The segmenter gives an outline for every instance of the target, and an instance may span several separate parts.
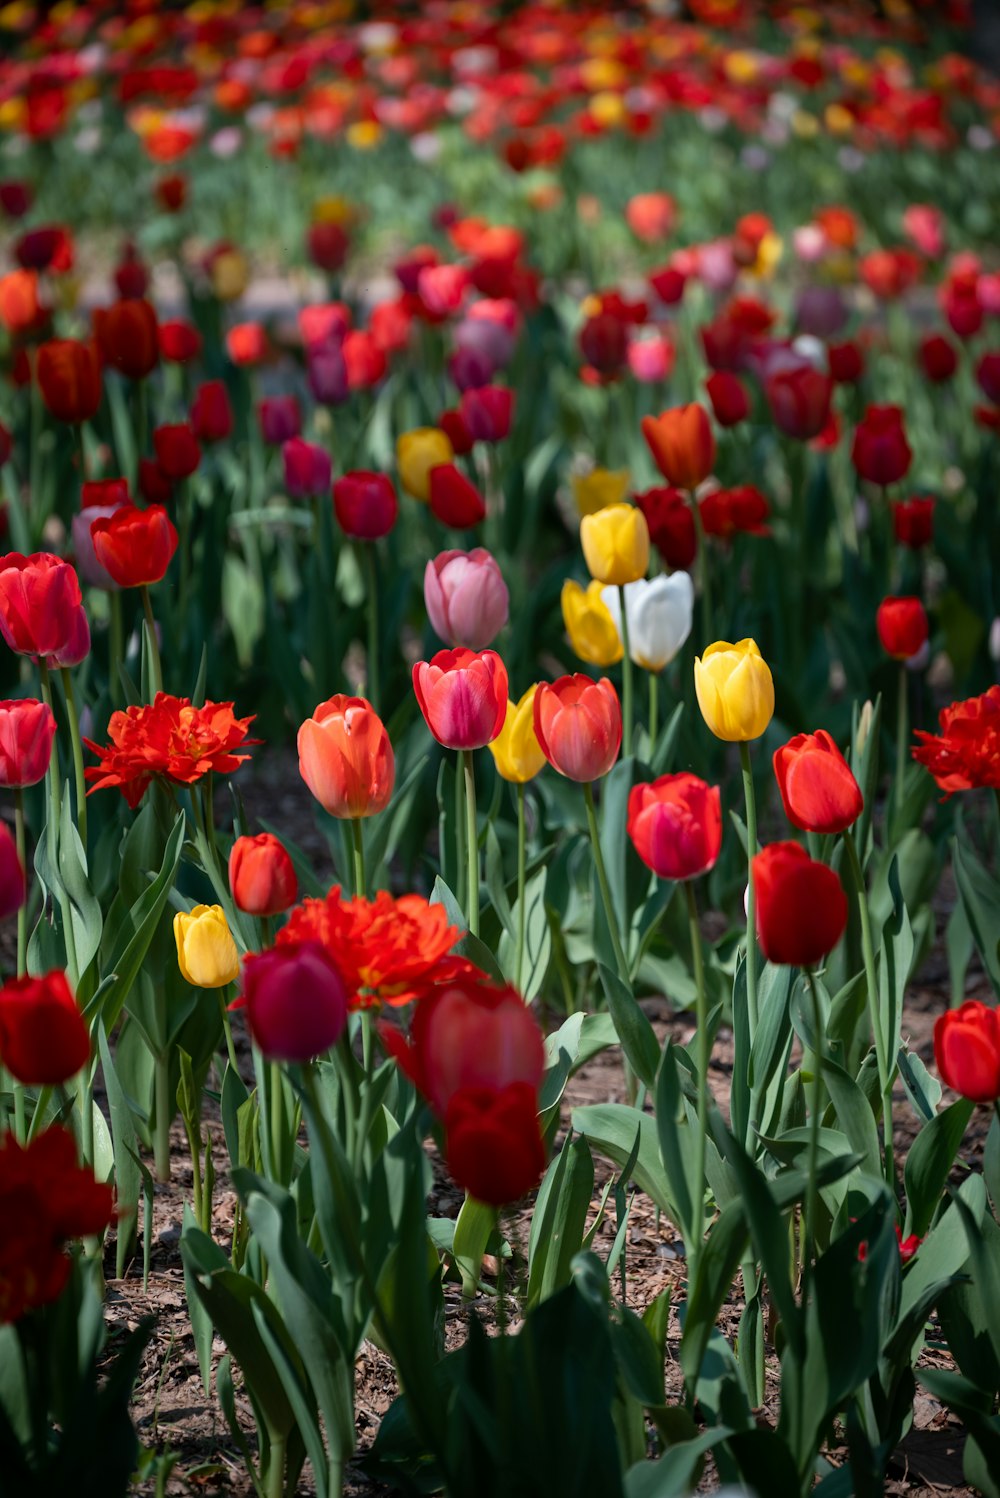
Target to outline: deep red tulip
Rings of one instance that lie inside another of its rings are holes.
[[[691,567],[697,552],[697,537],[694,516],[690,502],[680,489],[668,487],[655,487],[633,496],[635,503],[645,516],[651,540],[669,568],[687,570]]]
[[[55,1086],[68,1082],[83,1066],[91,1054],[88,1028],[62,971],[56,970],[41,977],[28,976],[8,980],[0,989],[0,1063],[21,1083],[36,1086]]]
[[[750,410],[749,400],[744,386],[735,374],[725,371],[715,371],[706,379],[706,390],[712,405],[714,415],[720,426],[727,428],[737,425],[746,419]]]
[[[839,877],[833,869],[811,858],[800,844],[793,842],[777,842],[764,847],[752,860],[752,876],[755,894],[758,937],[765,959],[776,964],[809,967],[818,963],[836,946],[846,928],[848,913],[848,902]]]
[[[172,483],[183,481],[196,471],[201,459],[201,449],[192,427],[187,422],[157,427],[153,433],[153,444],[157,462],[161,471]]]
[[[310,226],[307,235],[307,245],[309,257],[313,264],[328,274],[333,274],[341,269],[346,259],[349,248],[349,238],[343,226],[335,222],[320,222]]]
[[[958,363],[958,353],[947,338],[939,334],[924,336],[918,347],[918,360],[925,376],[934,383],[945,383],[954,376]]]
[[[770,511],[768,500],[755,486],[747,484],[730,489],[715,489],[697,502],[703,530],[706,536],[713,536],[727,540],[737,533],[764,535],[768,533],[767,521]]]
[[[1000,352],[987,352],[982,355],[976,366],[975,373],[977,381],[986,399],[995,405],[1000,405]]]
[[[474,445],[474,439],[467,426],[459,410],[447,410],[442,413],[438,420],[437,425],[448,437],[455,455],[459,457],[467,455],[472,449]]]
[[[773,420],[780,431],[788,437],[802,441],[811,440],[820,434],[829,421],[831,412],[830,405],[833,386],[829,376],[809,365],[775,373],[766,379],[764,389]]]
[[[831,378],[837,384],[855,384],[861,379],[865,368],[864,353],[859,343],[851,339],[842,343],[828,345],[828,365]]]
[[[536,692],[533,706],[535,733],[546,759],[561,774],[580,783],[588,783],[607,774],[617,759],[622,737],[621,707],[614,686],[606,677],[596,681],[581,673],[561,677],[552,683],[541,683]]]
[[[338,523],[346,535],[356,539],[375,540],[388,534],[395,525],[398,514],[398,500],[391,479],[383,473],[364,470],[355,470],[345,474],[333,483],[333,502]]]
[[[100,363],[94,344],[68,339],[55,339],[41,345],[37,355],[36,371],[39,389],[46,407],[57,420],[75,424],[91,420],[100,408],[102,393],[102,380]]]
[[[338,1041],[347,1023],[348,995],[344,980],[324,946],[318,940],[299,943],[285,942],[265,952],[248,956],[243,966],[242,1001],[252,1037],[266,1058],[303,1063],[329,1050]]]
[[[628,803],[627,832],[641,860],[662,879],[689,880],[707,872],[714,866],[720,852],[722,833],[720,788],[710,786],[693,774],[682,772],[664,776],[651,783],[634,785],[630,793]]]
[[[538,1121],[538,1093],[525,1083],[513,1083],[499,1091],[468,1087],[455,1092],[445,1116],[445,1151],[447,1167],[457,1185],[464,1189],[473,1199],[498,1207],[519,1199],[538,1184],[545,1166],[545,1152]]]
[[[883,487],[896,482],[904,477],[910,466],[912,455],[906,436],[902,410],[896,406],[872,406],[868,407],[862,420],[855,430],[851,455],[853,464],[861,477]]]
[[[919,549],[933,541],[933,534],[935,499],[931,497],[914,497],[908,500],[895,503],[892,508],[893,524],[896,539],[902,545],[914,550]]]
[[[477,488],[459,470],[453,463],[435,465],[429,472],[429,506],[432,512],[441,523],[454,529],[469,529],[481,523],[486,515],[485,501]]]
[[[25,871],[18,854],[15,838],[6,823],[0,823],[0,920],[9,918],[25,904],[27,889]]]
[[[85,658],[90,648],[90,635],[77,573],[69,563],[49,553],[36,553],[26,557],[13,551],[0,559],[0,632],[12,650],[58,667],[75,665]]]
[[[49,705],[34,699],[27,698],[0,701],[0,786],[11,789],[22,789],[40,782],[48,770],[56,728],[55,718]]]
[[[456,749],[480,749],[498,736],[504,725],[508,696],[507,672],[499,656],[491,650],[477,652],[461,647],[437,652],[429,662],[419,662],[413,666],[413,686],[421,711],[434,738],[445,747]]]
[[[618,376],[626,364],[628,351],[628,336],[626,323],[617,316],[604,311],[586,320],[579,336],[580,348],[587,365],[603,379],[612,379]]]
[[[917,654],[929,638],[929,625],[926,612],[920,599],[912,596],[900,597],[887,597],[879,606],[876,616],[876,626],[882,647],[889,655],[898,660],[908,660]]]
[[[192,401],[190,416],[192,427],[198,440],[203,443],[222,441],[232,433],[233,417],[227,390],[223,380],[207,381],[199,386]]]
[[[260,401],[257,410],[259,427],[264,442],[270,445],[278,446],[299,435],[301,428],[301,414],[298,401],[294,395],[280,395],[266,398]]]
[[[697,402],[665,411],[658,417],[647,416],[642,419],[642,432],[656,464],[669,484],[692,492],[712,473],[716,452],[715,440],[706,409]]]
[[[94,331],[103,362],[133,380],[145,378],[157,365],[159,358],[157,319],[153,307],[143,299],[122,299],[106,309],[96,309],[94,315]]]
[[[269,917],[289,909],[297,899],[298,883],[290,855],[277,837],[267,832],[253,836],[245,835],[236,839],[231,850],[228,863],[229,882],[234,901],[239,909],[251,915]]]
[[[514,407],[514,392],[505,387],[486,385],[479,388],[465,391],[460,400],[459,411],[467,429],[475,441],[496,443],[504,439],[509,433]]]
[[[173,498],[174,484],[164,472],[155,458],[140,458],[138,479],[141,498],[150,506],[167,504]]]
[[[162,579],[177,548],[178,534],[163,505],[153,505],[144,510],[132,505],[121,508],[112,516],[95,521],[91,530],[96,558],[121,588],[148,586]]]
[[[158,340],[161,357],[168,362],[183,364],[188,363],[197,358],[202,348],[202,336],[194,325],[184,320],[172,320],[160,324],[158,328]]]
[[[969,1001],[939,1016],[934,1026],[934,1048],[937,1067],[943,1081],[962,1096],[978,1103],[994,1102],[1000,1095],[1000,1025],[996,1008],[977,1001]]]
[[[330,488],[332,466],[330,454],[325,449],[298,437],[292,437],[282,445],[282,455],[285,487],[289,496],[294,499],[302,499],[323,494]]]
[[[841,833],[853,824],[864,809],[862,792],[846,760],[828,732],[820,730],[811,734],[799,734],[775,752],[773,759],[774,771],[787,818],[797,828],[818,833]]]

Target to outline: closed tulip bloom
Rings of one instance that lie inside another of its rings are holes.
[[[6,919],[17,912],[25,903],[27,890],[25,871],[18,854],[15,839],[5,823],[0,823],[0,919]]]
[[[118,585],[96,558],[91,531],[94,520],[109,517],[124,505],[130,504],[126,480],[111,480],[101,483],[83,484],[82,509],[72,518],[71,525],[74,558],[78,574],[84,583],[108,591],[117,590]]]
[[[424,579],[424,597],[429,619],[438,636],[451,646],[464,646],[475,651],[481,650],[490,644],[507,622],[509,613],[509,594],[498,564],[491,554],[482,547],[466,553],[456,550],[443,552],[427,563]]]
[[[659,417],[645,416],[641,422],[643,435],[658,467],[668,483],[687,490],[695,490],[712,473],[716,452],[715,440],[707,412],[698,402],[664,411]]]
[[[202,348],[202,337],[196,327],[184,320],[171,320],[158,325],[158,341],[161,357],[168,362],[186,364],[197,358]]]
[[[179,482],[191,476],[198,468],[201,458],[201,449],[191,425],[186,422],[157,427],[153,433],[153,446],[160,469],[171,482]]]
[[[578,657],[589,664],[604,667],[615,664],[623,658],[624,650],[618,629],[604,596],[606,590],[603,584],[593,579],[585,590],[575,580],[567,579],[561,591],[561,605],[564,622],[571,646]]]
[[[50,553],[40,552],[27,556],[12,552],[0,558],[0,632],[11,650],[58,667],[76,665],[87,656],[90,645],[90,635],[77,573],[70,564]]]
[[[504,724],[500,734],[488,746],[498,772],[503,779],[516,784],[525,784],[539,773],[546,761],[535,732],[533,706],[538,684],[532,684],[516,703],[509,699]]]
[[[716,737],[728,742],[744,742],[759,738],[766,729],[774,712],[774,691],[772,675],[753,639],[745,639],[734,644],[722,640],[708,647],[701,658],[696,658],[694,666],[696,696],[705,722]]]
[[[727,371],[715,371],[706,379],[706,390],[712,405],[714,415],[720,426],[727,428],[735,426],[745,420],[749,414],[749,399],[742,383],[736,375]]]
[[[179,912],[174,916],[173,927],[179,968],[185,981],[196,987],[210,989],[223,987],[236,979],[240,968],[238,952],[221,906],[198,904],[189,912]]]
[[[893,527],[896,540],[908,549],[917,550],[930,543],[933,538],[935,499],[929,496],[916,496],[906,500],[895,503],[892,508]]]
[[[486,516],[486,507],[484,499],[473,483],[451,462],[434,466],[429,473],[429,504],[432,514],[443,524],[454,529],[470,529],[482,522]]]
[[[651,580],[641,579],[626,585],[624,590],[631,660],[650,672],[660,672],[672,661],[691,633],[693,615],[694,591],[689,572],[679,571],[670,576],[661,575]],[[606,587],[601,594],[620,636],[621,632],[621,613],[620,596],[617,589]]]
[[[774,770],[786,815],[793,826],[803,830],[824,834],[842,833],[855,822],[863,809],[863,795],[854,775],[841,752],[827,731],[820,730],[811,734],[799,734],[775,752],[773,759]]]
[[[382,811],[391,799],[395,778],[395,765],[392,747],[384,724],[367,699],[339,694],[318,705],[312,716],[301,725],[297,739],[300,773],[311,793],[331,816],[350,819],[372,816]]]
[[[95,335],[104,363],[132,380],[144,379],[156,366],[159,360],[158,331],[156,313],[148,301],[137,299],[122,299],[108,308],[96,310],[94,316]]]
[[[432,427],[420,427],[403,433],[397,438],[396,453],[400,481],[407,492],[423,503],[428,503],[430,496],[430,476],[433,468],[451,463],[454,455],[450,440],[442,430]]]
[[[41,345],[37,353],[36,372],[39,389],[47,409],[58,421],[75,424],[90,420],[98,413],[102,397],[102,377],[100,360],[93,344],[67,339],[56,339]]]
[[[812,967],[828,955],[838,943],[846,927],[848,915],[848,902],[839,877],[833,869],[811,858],[800,844],[788,841],[770,844],[752,859],[752,876],[755,890],[758,939],[766,960],[781,965]]]
[[[242,1001],[251,1035],[265,1058],[303,1063],[331,1049],[341,1037],[347,1023],[348,997],[346,986],[331,956],[319,941],[288,942],[247,958],[243,969]]]
[[[178,534],[163,505],[153,505],[144,510],[134,505],[120,507],[112,516],[93,521],[91,532],[96,558],[119,586],[127,588],[145,586],[158,582],[163,578],[178,545]]]
[[[903,661],[910,659],[922,649],[929,636],[929,624],[926,612],[920,599],[912,596],[899,597],[886,597],[879,606],[876,616],[876,627],[883,649],[895,659]]]
[[[301,414],[298,401],[294,395],[280,395],[262,399],[257,406],[258,425],[264,442],[278,447],[290,439],[299,435],[301,428]]]
[[[918,345],[918,360],[925,377],[933,383],[945,383],[953,377],[958,367],[958,353],[954,346],[943,334],[931,334],[925,336]]]
[[[55,970],[43,976],[27,976],[8,980],[0,989],[0,1062],[18,1082],[33,1086],[58,1086],[70,1080],[87,1063],[91,1048],[88,1028],[63,971]]]
[[[631,790],[628,803],[627,832],[641,860],[662,879],[687,880],[708,872],[718,859],[722,835],[721,800],[719,788],[710,786],[692,774],[683,772],[661,777],[652,783],[635,785]]]
[[[851,454],[853,464],[861,477],[877,485],[886,486],[903,478],[910,467],[912,452],[907,441],[902,410],[896,406],[873,406],[868,406],[864,417],[855,430]]]
[[[56,723],[51,707],[32,698],[0,701],[0,786],[11,789],[22,789],[40,782],[48,770],[56,728]]]
[[[589,677],[580,673],[561,677],[552,683],[540,683],[534,699],[534,725],[538,741],[547,760],[560,774],[580,783],[588,783],[605,775],[617,760],[622,738],[621,707],[615,688],[606,677],[595,682]]]
[[[192,401],[190,415],[191,425],[198,440],[203,443],[210,443],[224,440],[230,436],[233,428],[233,415],[226,386],[222,380],[213,380],[202,383],[196,391]]]
[[[694,516],[690,502],[681,489],[659,486],[634,495],[635,502],[645,515],[652,543],[660,553],[666,565],[672,569],[689,569],[697,553],[697,537]]]
[[[539,1182],[545,1166],[545,1152],[539,1125],[537,1093],[525,1083],[514,1083],[500,1090],[464,1088],[455,1093],[445,1116],[445,1153],[447,1167],[455,1182],[475,1200],[497,1207],[519,1200]]]
[[[247,835],[236,839],[231,850],[228,863],[230,888],[237,908],[251,915],[269,917],[289,909],[297,899],[298,885],[292,860],[280,840],[270,832],[253,836]]]
[[[482,748],[498,736],[504,725],[508,695],[507,672],[499,656],[490,649],[477,653],[465,648],[440,651],[428,662],[419,662],[413,666],[413,686],[421,711],[434,738],[445,747],[456,749]]]
[[[580,536],[585,559],[592,577],[605,584],[622,585],[644,577],[649,563],[649,532],[645,517],[637,507],[627,504],[617,504],[582,518]]]
[[[475,441],[496,443],[504,439],[509,433],[514,407],[514,392],[506,387],[485,385],[464,391],[459,404],[459,412],[468,431]]]
[[[341,528],[348,537],[364,540],[375,540],[389,534],[398,518],[398,500],[392,483],[387,475],[371,471],[357,470],[346,473],[333,483],[333,498],[336,517]]]
[[[583,517],[612,506],[621,505],[626,499],[630,479],[629,470],[610,470],[596,466],[589,473],[571,475],[570,484],[579,515]]]
[[[285,489],[292,499],[300,499],[321,495],[330,489],[332,466],[330,454],[323,448],[296,436],[285,442],[282,450]]]
[[[804,365],[772,374],[765,382],[765,393],[774,423],[783,434],[796,440],[805,441],[817,437],[824,429],[830,420],[833,383],[829,376],[810,366]]]
[[[1000,1095],[1000,1025],[996,1008],[977,1001],[969,1001],[937,1017],[934,1029],[934,1049],[937,1068],[945,1084],[964,1097],[978,1103],[993,1103]]]

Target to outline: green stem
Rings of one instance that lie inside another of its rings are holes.
[[[16,788],[15,793],[15,825],[16,847],[19,864],[24,872],[27,886],[27,847],[23,792],[22,788]],[[24,977],[27,971],[27,891],[25,900],[18,909],[17,918],[17,977]]]
[[[120,668],[124,662],[124,637],[121,593],[113,590],[109,595],[109,694],[112,704],[118,704],[121,687]]]
[[[870,911],[868,903],[866,883],[852,828],[844,831],[844,842],[857,895],[861,929],[862,947],[870,1020],[875,1048],[880,1090],[883,1101],[884,1164],[886,1180],[895,1192],[894,1152],[892,1106],[892,1070],[887,1053],[887,1042],[883,1031]]]
[[[698,1084],[696,1149],[694,1183],[695,1199],[692,1203],[692,1230],[697,1233],[697,1241],[688,1246],[692,1257],[696,1259],[702,1248],[704,1224],[705,1164],[708,1121],[709,1079],[709,1050],[708,1011],[702,945],[695,891],[692,882],[686,881],[685,887],[696,992],[697,1058]]]
[[[174,1112],[171,1097],[169,1056],[159,1055],[155,1059],[154,1070],[155,1106],[154,1155],[154,1166],[157,1178],[160,1182],[170,1182],[170,1129]]]
[[[74,689],[71,674],[68,668],[64,667],[60,669],[65,696],[75,777],[77,824],[85,855],[87,850],[87,814],[86,785],[83,758],[83,748]]]
[[[287,1185],[290,1178],[286,1178],[285,1159],[285,1120],[284,1097],[281,1071],[278,1062],[270,1062],[269,1067],[270,1119],[272,1162],[272,1167],[278,1184]]]
[[[361,543],[364,557],[363,569],[365,578],[367,631],[366,666],[366,697],[378,712],[379,690],[379,633],[377,556],[374,542]]]
[[[351,825],[353,848],[354,894],[358,897],[366,897],[366,883],[364,849],[363,832],[363,823],[360,817],[351,818]]]
[[[284,1498],[285,1489],[286,1437],[270,1433],[266,1494],[266,1498]]]
[[[514,986],[520,994],[522,977],[526,932],[526,906],[525,897],[526,875],[526,842],[525,787],[523,783],[518,783],[516,788],[517,800],[517,891],[518,915]]]
[[[893,799],[896,826],[894,830],[897,837],[901,831],[900,818],[903,806],[907,762],[908,730],[908,675],[905,662],[901,662],[899,669],[899,683],[897,709],[897,726],[895,788]]]
[[[623,983],[631,988],[631,977],[628,963],[621,941],[599,838],[592,784],[586,781],[583,787],[589,833],[591,840],[599,888],[612,943],[618,973]]]
[[[806,1207],[806,1233],[807,1251],[818,1259],[818,1252],[816,1240],[819,1199],[818,1184],[818,1168],[821,1116],[822,1070],[822,1013],[815,976],[812,969],[806,969],[805,974],[811,999],[816,1061],[815,1105],[811,1112],[808,1151],[808,1177]],[[809,1262],[804,1254],[804,1274]]]
[[[229,1063],[235,1074],[239,1077],[239,1070],[230,1017],[227,1004],[227,995],[229,991],[229,987],[216,989],[222,1019]]]
[[[82,1159],[85,1164],[94,1164],[94,1117],[93,1086],[89,1062],[80,1073],[77,1088],[78,1105],[81,1117],[80,1146]]]
[[[658,692],[659,676],[657,672],[650,671],[649,676],[649,735],[651,743],[651,754],[655,752],[658,730]]]
[[[702,635],[706,646],[714,640],[710,569],[706,538],[698,503],[694,492],[690,490],[688,495],[694,520],[697,543],[697,569],[701,595],[701,619]]]
[[[454,839],[455,843],[454,892],[459,905],[464,906],[468,903],[465,889],[466,877],[465,832],[464,796],[465,790],[461,764],[456,767],[454,786],[455,795],[454,808]]]
[[[623,715],[623,753],[625,757],[631,756],[632,748],[633,711],[633,665],[630,653],[630,644],[626,603],[626,591],[624,586],[618,586],[622,644],[624,652],[622,665],[623,695],[622,711]]]
[[[758,1025],[756,907],[752,868],[752,862],[757,850],[757,830],[756,807],[749,745],[744,741],[739,744],[746,812],[748,869],[747,929],[746,958],[747,994],[750,1038],[751,1045]]]
[[[476,797],[473,750],[465,749],[460,751],[461,769],[464,780],[465,797],[466,845],[468,880],[468,921],[470,935],[479,936],[479,866]]]
[[[152,664],[154,695],[163,691],[163,675],[154,615],[150,593],[147,585],[142,585],[140,589],[145,619],[145,627],[149,642],[150,657]]]

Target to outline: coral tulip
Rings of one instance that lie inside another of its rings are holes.
[[[848,915],[848,901],[839,877],[833,869],[811,858],[799,843],[779,842],[767,846],[753,858],[751,867],[756,900],[757,928],[760,945],[766,959],[775,964],[810,967],[821,961],[838,943],[846,927]]]
[[[580,673],[561,677],[554,682],[539,684],[534,701],[534,725],[538,741],[547,760],[560,774],[581,783],[588,783],[607,774],[617,759],[622,737],[622,719],[620,703],[614,687],[606,677],[596,681]]]
[[[291,858],[278,837],[266,832],[254,836],[244,835],[234,840],[228,862],[230,888],[237,908],[251,915],[269,917],[287,910],[297,900],[298,884]]]
[[[392,747],[383,722],[366,699],[339,694],[318,705],[313,714],[299,728],[297,740],[300,774],[313,795],[331,816],[350,819],[372,816],[383,810],[391,799],[395,778],[395,765]]]

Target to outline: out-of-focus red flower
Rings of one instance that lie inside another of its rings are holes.
[[[631,789],[628,803],[627,832],[641,860],[661,878],[673,880],[693,879],[709,871],[717,860],[721,846],[722,832],[720,788],[710,786],[693,774],[682,772],[664,776],[651,783],[638,784]]]
[[[241,998],[234,1007],[244,1007],[251,1036],[266,1058],[303,1063],[329,1050],[337,1042],[347,1025],[348,999],[346,984],[331,954],[319,941],[285,942],[266,951],[249,955],[244,963]]]
[[[540,683],[533,702],[535,734],[547,761],[561,774],[580,783],[588,783],[607,774],[617,759],[622,737],[622,719],[620,703],[613,684],[605,677],[597,681],[581,673],[561,677],[552,683]]]
[[[296,901],[298,894],[298,881],[291,858],[284,846],[275,835],[266,832],[255,835],[243,835],[234,841],[228,861],[228,871],[230,887],[236,907],[249,914],[267,917],[284,912]]]
[[[32,185],[25,181],[9,179],[0,183],[0,207],[9,218],[16,219],[23,217],[31,207],[34,195]]]
[[[986,398],[993,404],[1000,406],[1000,352],[986,352],[981,357],[976,366],[975,373],[977,381]]]
[[[187,198],[187,182],[183,175],[176,173],[172,173],[159,179],[155,186],[155,193],[157,200],[164,211],[171,213],[177,213],[183,208]]]
[[[454,1181],[474,1199],[498,1207],[517,1200],[539,1183],[545,1164],[545,1153],[538,1120],[538,1091],[523,1083],[512,1083],[499,1090],[465,1087],[455,1092],[444,1120],[446,1163]]]
[[[309,257],[313,264],[330,276],[341,269],[346,259],[350,245],[349,236],[343,225],[335,222],[319,222],[311,225],[307,232],[307,248]]]
[[[751,871],[756,899],[757,933],[765,959],[776,964],[809,967],[818,963],[836,946],[846,928],[848,913],[847,897],[837,873],[830,867],[812,859],[799,843],[787,841],[770,844],[753,858]]]
[[[912,596],[899,597],[888,597],[879,605],[876,616],[876,626],[882,648],[896,660],[909,660],[919,652],[928,639],[929,629],[927,614],[920,599]]]
[[[626,363],[628,354],[627,326],[621,318],[608,312],[602,312],[587,319],[580,332],[579,341],[581,352],[588,367],[596,371],[603,380],[617,379]]]
[[[114,272],[114,282],[120,298],[140,298],[145,296],[149,285],[149,271],[133,243],[127,242],[123,249],[122,257]]]
[[[912,452],[907,440],[902,409],[893,405],[880,406],[872,405],[867,407],[863,418],[855,429],[851,454],[853,464],[861,477],[883,487],[901,480],[908,471],[912,458]]]
[[[280,446],[292,438],[298,436],[301,430],[301,412],[297,398],[293,395],[278,395],[265,398],[259,402],[257,410],[259,428],[263,439],[269,445]]]
[[[465,456],[471,451],[474,445],[474,439],[467,426],[459,410],[446,410],[441,415],[437,423],[438,427],[445,432],[451,443],[453,451],[456,456]]]
[[[701,498],[698,503],[702,526],[705,534],[727,540],[736,532],[754,535],[768,535],[769,528],[766,523],[770,512],[768,500],[755,486],[747,484],[730,489],[715,490]]]
[[[106,309],[96,309],[94,313],[94,328],[97,344],[104,364],[117,370],[129,379],[138,380],[147,377],[159,362],[159,349],[157,319],[153,307],[143,299],[122,299]]]
[[[43,976],[28,976],[8,979],[0,989],[0,1063],[21,1083],[33,1086],[56,1086],[68,1081],[78,1073],[90,1056],[89,1031],[63,971],[55,970]]]
[[[140,494],[149,506],[164,506],[172,499],[174,490],[173,484],[160,467],[156,459],[143,457],[139,461],[139,471],[138,478]]]
[[[163,505],[153,505],[145,510],[133,505],[120,507],[113,515],[96,519],[90,527],[96,558],[118,585],[125,588],[147,586],[162,580],[178,545],[178,534]]]
[[[944,383],[954,376],[958,363],[958,354],[954,347],[946,337],[940,334],[931,334],[922,338],[918,346],[918,360],[925,376],[934,383]]]
[[[829,420],[831,412],[832,382],[829,376],[810,366],[803,366],[774,373],[766,379],[764,389],[773,420],[780,431],[793,439],[804,441],[817,437],[823,430]]]
[[[945,222],[942,213],[936,206],[928,204],[911,204],[903,211],[902,222],[904,232],[914,245],[917,251],[928,259],[940,259],[945,249]]]
[[[342,353],[345,364],[349,390],[371,389],[385,377],[388,367],[386,355],[369,330],[352,330],[345,335],[342,346]]]
[[[285,487],[289,496],[295,499],[301,499],[326,493],[330,488],[332,468],[331,457],[326,449],[297,437],[292,437],[282,446],[282,456]]]
[[[796,735],[773,755],[774,770],[786,815],[794,827],[818,833],[840,833],[855,823],[863,808],[863,796],[852,771],[829,733],[819,729],[816,733]]]
[[[479,388],[465,391],[460,399],[459,410],[462,419],[473,440],[494,444],[504,439],[509,433],[514,407],[514,392],[506,387],[486,385]]]
[[[693,491],[711,474],[716,454],[715,440],[707,412],[703,406],[696,402],[664,411],[657,417],[647,416],[642,419],[642,432],[655,462],[668,483],[679,488]]]
[[[222,380],[206,381],[198,387],[193,398],[190,413],[191,425],[199,442],[208,443],[225,440],[231,433],[233,426],[233,415],[226,386]]]
[[[858,264],[858,271],[861,278],[875,296],[882,300],[895,300],[902,296],[920,278],[921,260],[909,249],[880,249],[862,257]]]
[[[831,378],[837,384],[855,384],[861,379],[865,368],[864,352],[857,340],[848,340],[841,343],[827,345],[828,365]]]
[[[706,390],[712,405],[714,415],[721,427],[728,428],[734,426],[745,420],[749,413],[749,400],[746,390],[737,376],[727,371],[714,371],[706,380]]]
[[[14,253],[19,265],[26,270],[56,274],[65,273],[72,269],[74,262],[74,250],[72,238],[68,230],[61,225],[48,225],[29,230],[18,239],[14,246]]]
[[[429,481],[429,506],[433,514],[441,523],[454,529],[469,529],[481,523],[486,515],[485,501],[477,488],[453,463],[437,465],[430,470]]]
[[[157,427],[153,433],[153,446],[160,469],[171,482],[179,482],[187,478],[197,470],[201,459],[201,449],[191,425],[184,422]]]
[[[168,362],[184,364],[192,361],[198,357],[202,348],[202,337],[196,327],[186,320],[171,320],[158,325],[158,342],[161,357]]]
[[[940,711],[939,718],[940,734],[934,735],[922,730],[914,731],[919,745],[912,751],[913,758],[926,767],[947,796],[960,791],[983,788],[1000,789],[1000,686],[994,685],[982,695],[954,703]]]
[[[90,647],[90,634],[77,572],[70,564],[50,553],[41,552],[27,556],[12,552],[0,558],[0,633],[13,651],[57,667],[76,665],[86,657]]]
[[[347,819],[362,818],[378,814],[389,804],[395,783],[395,761],[389,737],[382,720],[366,698],[338,694],[320,704],[299,728],[297,740],[300,773],[311,793],[331,816]]]
[[[22,336],[31,331],[43,321],[45,316],[39,299],[37,272],[29,270],[16,270],[0,277],[0,322],[13,336]]]
[[[114,1218],[114,1200],[111,1186],[97,1182],[90,1171],[77,1165],[77,1145],[71,1133],[54,1124],[23,1147],[10,1131],[0,1141],[0,1218],[5,1224],[4,1252],[0,1260],[0,1324],[19,1321],[29,1310],[55,1302],[68,1280],[71,1260],[62,1250],[67,1241],[101,1234]]]
[[[338,523],[346,535],[356,539],[372,541],[389,534],[396,522],[399,507],[396,493],[390,478],[385,474],[372,471],[356,470],[344,474],[333,483],[333,503]]]
[[[0,701],[0,786],[11,789],[22,789],[40,782],[48,770],[56,728],[55,718],[48,705],[35,699],[25,698]]]
[[[678,215],[676,202],[668,193],[655,191],[635,195],[628,201],[625,211],[626,222],[634,235],[644,243],[651,244],[664,241],[670,237],[676,227]]]
[[[895,537],[900,544],[915,550],[931,543],[933,535],[935,499],[931,497],[913,497],[907,500],[895,503],[892,508],[893,525]]]
[[[252,322],[235,325],[228,330],[225,340],[227,352],[231,361],[237,366],[251,367],[262,363],[268,357],[269,347],[266,332],[261,324]]]
[[[996,1009],[979,1001],[969,1001],[939,1016],[935,1023],[934,1034],[935,1061],[943,1081],[956,1092],[976,1103],[994,1102],[1000,1095],[1000,1026]]]
[[[429,662],[417,662],[413,668],[413,687],[421,711],[434,738],[445,747],[456,749],[480,749],[498,736],[504,725],[508,696],[507,672],[500,657],[492,650],[477,652],[460,647],[437,652]]]
[[[634,501],[646,518],[651,541],[660,553],[666,565],[672,569],[689,570],[697,552],[697,537],[693,511],[687,497],[680,489],[660,486],[634,495]]]
[[[249,753],[236,752],[256,742],[246,737],[254,715],[237,719],[231,703],[207,702],[196,708],[189,700],[160,692],[152,704],[135,706],[113,713],[108,726],[109,744],[102,746],[84,738],[85,745],[99,757],[99,765],[86,769],[86,778],[92,782],[89,793],[104,788],[119,788],[131,808],[136,808],[154,777],[175,785],[190,786],[210,773],[230,774],[249,758]]]
[[[27,895],[26,874],[17,850],[15,839],[6,823],[0,823],[0,919],[7,919],[24,905]],[[3,752],[0,747],[0,758]]]
[[[682,300],[687,280],[685,273],[674,265],[668,265],[657,271],[651,272],[647,279],[650,285],[664,305],[675,305]]]
[[[100,408],[102,393],[101,366],[93,344],[69,339],[57,339],[42,344],[38,350],[36,370],[39,389],[47,409],[58,420],[74,424],[91,420]]]

